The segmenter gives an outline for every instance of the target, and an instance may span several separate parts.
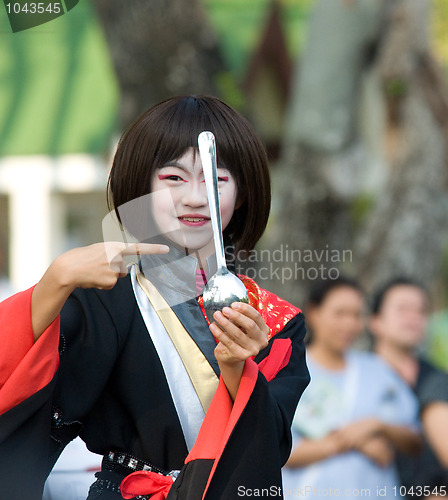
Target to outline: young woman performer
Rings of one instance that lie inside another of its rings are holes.
[[[101,470],[89,493],[89,499],[149,498],[226,500],[262,492],[281,499],[281,467],[290,453],[290,427],[296,405],[309,380],[304,354],[304,323],[301,311],[242,276],[251,304],[236,303],[214,314],[215,324],[207,324],[200,296],[204,281],[215,272],[213,238],[201,162],[197,149],[197,134],[206,129],[216,136],[221,207],[224,236],[230,254],[252,249],[266,227],[271,193],[265,150],[246,121],[232,109],[214,97],[172,97],[143,114],[120,139],[109,178],[110,197],[120,222],[140,243],[101,243],[67,252],[56,259],[36,286],[0,304],[0,489],[7,500],[40,499],[44,481],[64,446],[79,434],[90,450],[104,456]],[[129,272],[122,260],[131,253],[140,260]]]

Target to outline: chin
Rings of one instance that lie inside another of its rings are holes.
[[[422,340],[413,340],[407,339],[409,340],[401,340],[400,344],[402,349],[403,348],[408,350],[411,349],[415,349],[422,344]]]
[[[179,234],[179,231],[173,238],[173,234],[169,235],[164,235],[168,240],[179,247],[187,249],[191,251],[197,251],[201,249],[210,244],[210,240],[208,239],[201,240],[195,236],[194,237],[183,234]]]
[[[204,250],[210,246],[208,245],[210,244],[206,243],[203,245],[198,245],[196,241],[194,244],[190,244],[189,242],[186,242],[185,247],[191,252],[198,252]],[[209,251],[212,253],[214,253],[214,247]]]
[[[420,333],[410,332],[403,332],[401,336],[399,336],[398,340],[402,345],[404,347],[409,348],[413,348],[418,346],[422,343],[424,339],[424,335]]]

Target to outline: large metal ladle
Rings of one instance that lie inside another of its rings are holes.
[[[204,131],[198,135],[198,143],[208,198],[213,231],[215,248],[217,263],[217,271],[208,281],[203,292],[203,302],[207,317],[210,323],[214,321],[213,316],[215,311],[220,310],[236,301],[248,303],[249,302],[246,288],[240,279],[227,269],[225,258],[223,240],[218,187],[217,165],[215,139],[214,134],[208,131]]]

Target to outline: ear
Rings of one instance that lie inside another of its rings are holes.
[[[308,308],[306,310],[306,315],[307,321],[311,326],[312,327],[315,322],[317,314],[318,314],[318,307],[314,305],[312,306],[308,306]]]

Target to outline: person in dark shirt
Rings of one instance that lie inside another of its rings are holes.
[[[436,368],[418,354],[418,348],[424,339],[428,316],[428,296],[423,286],[416,281],[406,278],[396,278],[383,285],[374,295],[370,325],[370,330],[374,336],[376,352],[384,358],[414,390],[419,403],[420,415],[425,442],[421,453],[417,455],[399,455],[397,459],[400,476],[409,498],[429,498],[433,495],[442,494],[448,484],[448,374]]]

